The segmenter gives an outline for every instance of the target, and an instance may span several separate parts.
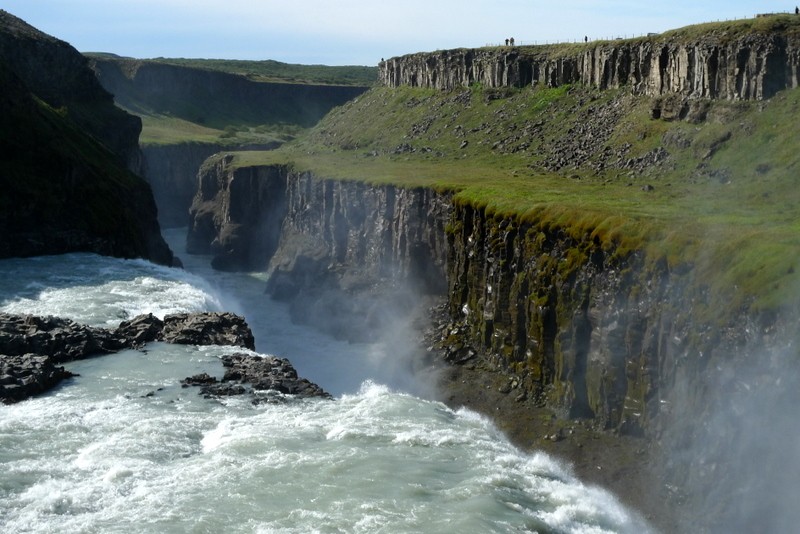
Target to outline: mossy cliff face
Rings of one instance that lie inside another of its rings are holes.
[[[693,291],[689,272],[671,271],[662,263],[648,264],[640,251],[623,255],[588,234],[575,236],[569,228],[489,216],[483,211],[467,206],[456,206],[449,227],[448,306],[454,322],[450,330],[460,333],[452,342],[468,344],[488,358],[497,368],[515,377],[540,402],[555,409],[564,418],[592,418],[599,426],[637,434],[655,429],[654,424],[668,400],[677,378],[698,377],[715,350],[722,353],[736,345],[735,336],[724,339],[694,317],[693,300],[703,296]]]
[[[410,189],[322,179],[284,166],[235,167],[234,156],[218,155],[206,162],[193,208],[193,222],[189,237],[190,251],[214,253],[217,268],[269,269],[268,292],[276,298],[294,301],[299,319],[313,322],[314,311],[342,320],[329,330],[346,337],[358,328],[379,328],[371,303],[387,295],[400,300],[430,294],[446,296],[452,323],[441,342],[446,350],[470,348],[498,369],[516,378],[523,390],[567,418],[591,418],[598,426],[633,433],[657,432],[678,382],[700,394],[704,369],[725,358],[747,340],[741,327],[747,320],[732,312],[733,321],[719,326],[702,317],[694,304],[707,298],[688,269],[667,268],[666,262],[649,261],[643,252],[623,252],[587,233],[574,236],[572,228],[490,215],[483,210],[454,201],[452,195],[424,188]]]
[[[737,100],[769,98],[781,89],[797,87],[800,82],[800,38],[793,32],[776,30],[765,33],[750,33],[732,38],[725,33],[706,32],[698,38],[661,36],[629,41],[576,45],[449,50],[408,55],[387,60],[379,65],[381,83],[390,87],[403,85],[449,90],[479,84],[488,88],[517,87],[539,84],[555,87],[567,84],[578,83],[603,89],[627,87],[636,94],[655,96],[674,94],[686,97]]]
[[[141,156],[138,143],[141,126],[140,119],[114,106],[113,97],[100,84],[88,66],[88,61],[69,44],[42,32],[0,9],[0,55],[9,67],[35,95],[53,108],[62,110],[64,114],[120,158],[124,165],[137,174],[141,174]]]

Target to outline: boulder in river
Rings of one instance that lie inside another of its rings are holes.
[[[185,387],[196,385],[201,386],[201,393],[208,397],[218,397],[236,395],[247,393],[255,393],[254,402],[273,401],[284,398],[275,394],[291,395],[297,398],[331,398],[330,394],[326,392],[318,385],[298,376],[295,369],[287,359],[268,356],[262,357],[239,353],[222,356],[222,361],[226,371],[221,381],[204,373],[187,378],[181,382]]]
[[[62,367],[54,365],[52,357],[34,354],[25,354],[23,355],[0,355],[0,401],[6,404],[11,404],[48,390],[54,387],[64,379],[74,376],[71,372],[67,371]]]

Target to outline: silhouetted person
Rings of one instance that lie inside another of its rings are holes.
[[[588,43],[588,36],[585,36],[584,41],[585,39],[585,43]]]
[[[800,15],[800,7],[796,7],[795,9],[795,13],[796,15]]]
[[[510,39],[510,45],[513,46],[515,42],[513,37],[511,38]]]
[[[509,44],[509,39],[505,39],[505,45],[508,46]]]

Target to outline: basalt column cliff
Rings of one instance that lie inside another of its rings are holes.
[[[534,84],[553,86],[578,83],[603,89],[627,87],[636,94],[654,96],[671,94],[686,97],[736,100],[769,98],[781,89],[797,87],[800,82],[800,37],[787,33],[746,34],[739,37],[711,34],[688,40],[677,31],[636,41],[592,43],[567,50],[544,47],[514,47],[502,49],[462,49],[410,55],[390,59],[380,64],[380,78],[382,83],[393,88],[403,85],[450,90],[477,84],[492,88],[524,86]]]

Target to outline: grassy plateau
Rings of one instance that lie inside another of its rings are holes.
[[[666,261],[673,270],[693,267],[726,305],[773,309],[790,290],[800,287],[798,257],[800,250],[800,153],[797,149],[796,120],[800,113],[800,90],[785,91],[768,101],[747,103],[709,102],[708,118],[700,123],[670,122],[651,118],[652,99],[632,96],[624,91],[601,91],[574,86],[553,89],[532,87],[498,92],[475,87],[449,93],[413,88],[376,88],[334,111],[309,132],[275,152],[240,153],[235,164],[243,166],[290,162],[299,170],[309,170],[321,177],[409,187],[426,187],[456,192],[455,201],[486,209],[489,214],[564,228],[577,237],[590,235],[620,254],[642,249],[651,261]],[[599,120],[597,128],[585,126]]]

